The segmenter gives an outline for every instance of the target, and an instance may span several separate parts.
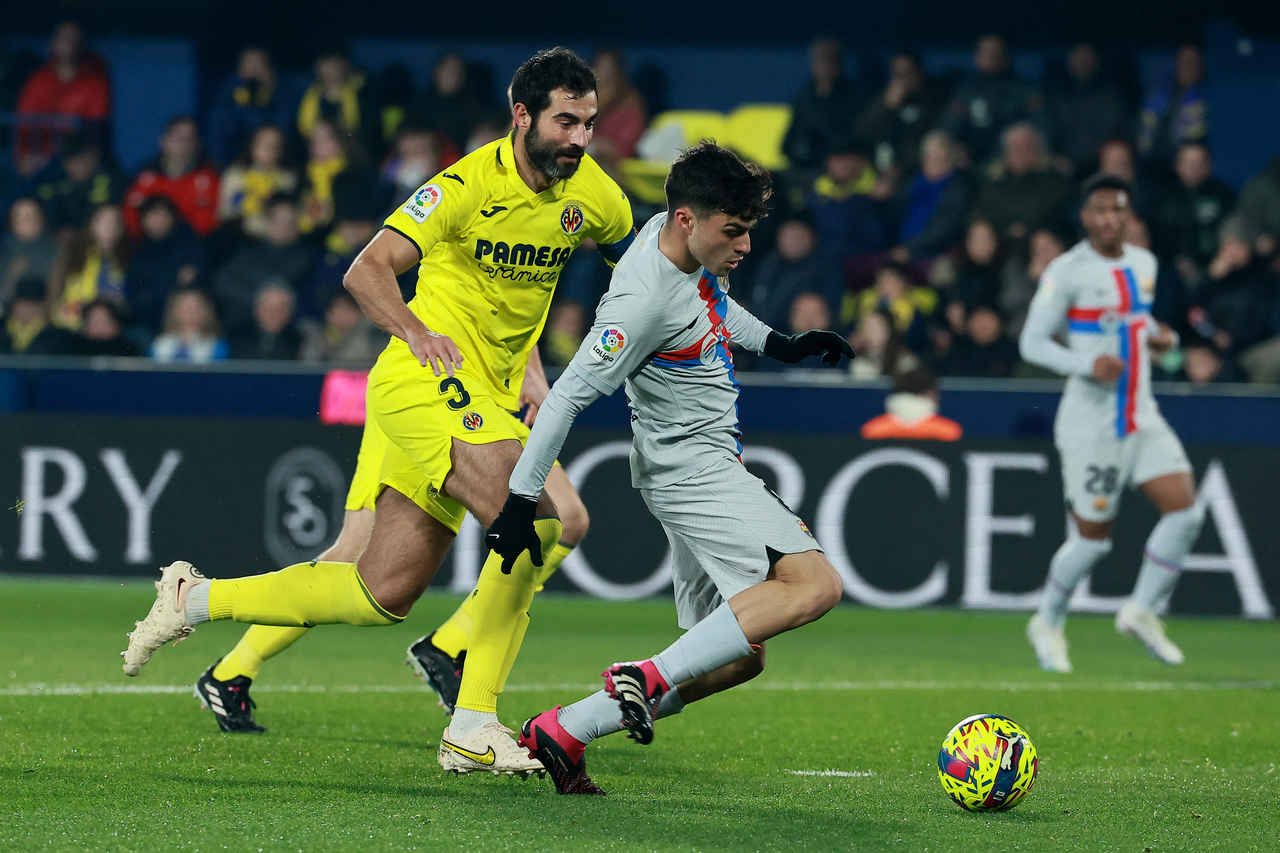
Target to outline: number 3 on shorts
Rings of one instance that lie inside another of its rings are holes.
[[[451,409],[458,410],[465,408],[469,405],[471,400],[470,396],[459,379],[455,377],[447,377],[439,384],[439,390],[441,394],[455,393],[453,397],[445,402]]]

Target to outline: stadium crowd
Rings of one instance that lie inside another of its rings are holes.
[[[1280,157],[1236,191],[1214,174],[1203,56],[1194,44],[1178,46],[1171,78],[1144,92],[1135,69],[1089,44],[1076,44],[1037,81],[1017,75],[1001,36],[979,38],[969,71],[942,78],[928,76],[918,55],[905,50],[851,78],[840,43],[822,38],[810,46],[810,77],[796,82],[773,213],[755,231],[753,256],[733,280],[735,296],[780,331],[833,327],[847,333],[857,352],[854,377],[896,376],[919,366],[944,376],[991,377],[1038,375],[1019,359],[1016,339],[1044,266],[1079,239],[1078,186],[1096,170],[1121,176],[1135,187],[1130,241],[1150,248],[1161,260],[1154,314],[1181,334],[1181,345],[1156,362],[1159,377],[1197,382],[1280,381]],[[309,86],[292,92],[265,48],[247,46],[200,116],[174,116],[159,139],[155,157],[135,174],[123,175],[110,151],[111,94],[107,70],[76,24],[66,22],[54,32],[47,58],[0,96],[18,115],[0,195],[6,222],[0,248],[0,351],[31,354],[132,355],[189,363],[241,357],[370,365],[385,341],[341,286],[343,272],[386,215],[428,177],[506,130],[510,120],[497,83],[506,72],[445,53],[420,91],[402,64],[367,74],[339,49],[318,52]],[[627,187],[623,162],[641,150],[650,121],[667,103],[662,79],[651,68],[631,79],[623,54],[607,49],[594,55],[601,112],[590,152]],[[608,282],[607,268],[587,249],[565,268],[544,339],[544,360],[564,364],[574,351]],[[638,223],[657,209],[633,198]],[[402,283],[407,297],[414,286],[412,270]]]

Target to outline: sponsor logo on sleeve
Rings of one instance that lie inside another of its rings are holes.
[[[601,335],[592,344],[590,353],[594,361],[605,364],[611,364],[616,360],[626,344],[626,334],[622,328],[617,326],[611,326],[605,328]]]
[[[443,197],[443,189],[437,184],[426,184],[417,191],[400,209],[418,223],[423,223],[437,208]]]

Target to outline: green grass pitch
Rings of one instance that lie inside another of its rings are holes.
[[[404,625],[383,629],[320,628],[266,667],[253,688],[264,736],[223,736],[188,692],[195,677],[239,636],[239,625],[205,625],[179,646],[162,650],[138,679],[125,679],[118,664],[125,632],[150,604],[151,587],[138,582],[0,580],[0,849],[382,850],[627,849],[646,850],[1275,850],[1280,821],[1280,624],[1174,619],[1169,631],[1188,654],[1183,668],[1162,667],[1100,617],[1075,617],[1068,626],[1076,673],[1065,677],[1038,672],[1023,637],[1024,615],[940,610],[886,613],[843,605],[818,623],[771,641],[764,676],[659,723],[655,743],[642,748],[619,736],[599,740],[588,751],[590,773],[610,794],[605,798],[558,797],[548,781],[445,776],[434,762],[443,713],[401,662],[406,645],[452,611],[454,597],[427,595]],[[675,636],[673,605],[667,599],[627,604],[551,597],[535,602],[533,623],[500,710],[508,725],[595,688],[605,664],[656,652]],[[1026,726],[1041,754],[1040,778],[1024,803],[1006,814],[965,814],[943,795],[936,776],[937,749],[952,724],[979,711],[1006,714]]]

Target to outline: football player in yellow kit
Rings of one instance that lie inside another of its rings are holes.
[[[634,235],[630,207],[622,191],[586,153],[597,113],[594,74],[569,50],[557,48],[537,53],[518,69],[512,81],[513,132],[471,153],[426,183],[393,214],[353,263],[343,282],[371,319],[393,336],[368,377],[367,408],[372,423],[388,440],[380,471],[374,523],[367,546],[356,561],[318,560],[251,577],[210,581],[182,560],[163,569],[155,604],[132,633],[124,657],[125,674],[135,675],[164,642],[184,637],[200,622],[219,619],[291,628],[333,623],[384,625],[402,621],[435,573],[467,510],[487,527],[507,499],[505,484],[529,431],[510,413],[516,409],[528,357],[542,329],[560,270],[585,238],[595,239],[607,259],[618,259]],[[447,770],[529,773],[541,770],[498,721],[495,707],[529,624],[528,609],[546,561],[561,540],[562,527],[552,500],[544,494],[537,507],[536,538],[508,574],[491,553],[471,597],[466,665],[453,717],[441,740],[437,757]],[[419,291],[407,306],[400,297],[394,276],[418,263]]]

